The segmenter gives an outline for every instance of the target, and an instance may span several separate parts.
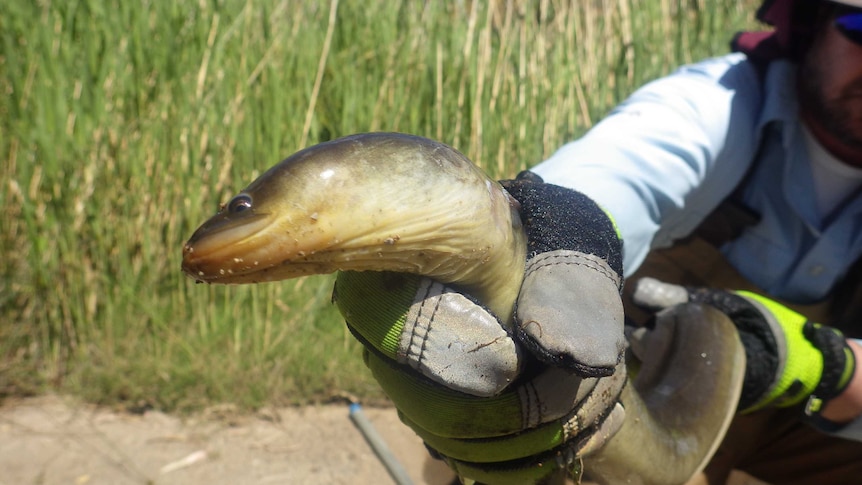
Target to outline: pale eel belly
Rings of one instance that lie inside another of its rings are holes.
[[[256,283],[338,271],[397,271],[426,276],[453,286],[477,298],[509,325],[523,275],[527,247],[517,208],[517,202],[462,154],[443,144],[417,136],[389,133],[375,133],[350,136],[304,149],[268,170],[195,231],[183,249],[182,270],[199,282],[230,284]],[[704,465],[722,437],[734,411],[741,386],[744,355],[733,327],[710,309],[695,308],[668,317],[673,321],[665,335],[653,336],[662,352],[647,358],[622,396],[627,418],[619,434],[604,447],[583,458],[585,471],[601,483],[681,484]]]

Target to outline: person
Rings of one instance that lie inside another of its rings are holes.
[[[739,414],[699,481],[712,484],[724,483],[733,468],[774,484],[857,483],[862,473],[862,372],[855,372],[862,348],[854,338],[862,337],[862,0],[765,0],[757,17],[775,28],[769,33],[744,33],[735,39],[736,52],[687,66],[640,88],[581,138],[566,145],[505,187],[520,203],[530,243],[526,274],[518,304],[515,337],[546,368],[567,368],[577,380],[546,372],[518,390],[521,411],[538,413],[520,427],[500,422],[494,434],[448,408],[430,402],[438,395],[424,394],[429,419],[415,424],[423,406],[401,413],[433,449],[449,446],[454,423],[468,428],[467,438],[480,438],[460,461],[439,452],[458,473],[482,473],[499,461],[523,463],[531,452],[515,439],[534,427],[565,415],[577,417],[578,429],[562,439],[580,443],[573,453],[583,453],[585,441],[595,448],[612,439],[621,419],[632,419],[618,403],[625,344],[614,298],[624,297],[626,318],[648,324],[654,310],[695,301],[720,309],[737,326],[747,357]],[[458,326],[460,303],[450,301],[458,292],[442,289],[440,320]],[[509,438],[505,452],[482,457],[484,443],[491,439]],[[555,272],[542,263],[548,256],[572,263]],[[592,324],[601,314],[599,306],[611,307],[607,323]],[[376,375],[387,392],[402,385]],[[561,448],[559,440],[540,444],[538,451]],[[401,301],[395,315],[407,315],[411,303]],[[586,332],[590,346],[575,345]],[[574,396],[561,404],[556,395]],[[482,411],[492,413],[499,409],[489,405]]]

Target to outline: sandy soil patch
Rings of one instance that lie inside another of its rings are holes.
[[[389,484],[395,483],[368,443],[350,419],[348,405],[326,405],[268,410],[250,416],[240,415],[229,408],[215,408],[185,420],[158,412],[131,414],[83,404],[65,397],[45,396],[36,398],[7,401],[0,409],[0,485],[142,485]],[[393,408],[363,408],[363,412],[416,485],[442,485],[451,483],[453,476],[440,462],[427,459],[427,453],[420,439],[398,420]],[[764,485],[737,473],[728,485]]]
[[[5,403],[0,409],[0,485],[39,484],[109,484],[113,485],[138,484],[379,484],[394,483],[377,457],[350,419],[348,405],[330,405],[283,409],[239,417],[230,412],[213,411],[184,420],[158,412],[134,415],[81,404],[62,397],[48,396]],[[419,438],[399,422],[394,409],[362,408],[365,414],[416,483],[433,485],[447,483],[451,476],[435,462],[426,463],[426,452]]]

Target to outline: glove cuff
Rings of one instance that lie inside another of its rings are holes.
[[[824,375],[819,386],[806,402],[804,410],[805,419],[813,426],[824,433],[836,433],[845,427],[848,423],[840,423],[824,418],[821,414],[826,404],[832,399],[838,396],[848,386],[856,371],[856,362],[855,355],[842,335],[843,348],[829,356],[824,352],[825,364],[827,368],[834,368],[837,372],[831,372],[829,376]],[[839,362],[843,360],[843,365]]]
[[[823,353],[824,369],[820,382],[814,392],[815,396],[824,402],[828,401],[840,394],[848,385],[855,373],[856,365],[855,356],[842,332],[834,328],[824,326],[807,321],[803,329],[803,334]]]
[[[804,412],[813,425],[822,430],[828,432],[838,431],[845,424],[834,423],[819,416],[826,403],[843,392],[851,381],[856,371],[856,358],[845,337],[839,330],[810,322],[806,322],[803,332],[808,339],[823,352],[824,364],[824,371],[820,382],[815,390],[807,400]]]

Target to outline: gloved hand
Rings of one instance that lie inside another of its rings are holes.
[[[640,306],[656,310],[687,302],[697,302],[711,305],[726,314],[737,327],[746,353],[747,361],[742,393],[738,409],[742,412],[749,412],[770,406],[787,407],[798,404],[807,399],[805,414],[816,417],[826,402],[840,394],[850,381],[856,368],[854,355],[841,332],[836,329],[811,322],[805,317],[766,297],[746,291],[729,291],[706,288],[692,288],[669,284],[650,278],[644,278],[636,282],[633,300]]]
[[[621,425],[625,414],[617,399],[625,383],[623,313],[620,292],[622,281],[621,243],[611,220],[588,198],[571,190],[543,183],[537,176],[526,174],[503,185],[519,203],[528,239],[527,269],[517,304],[514,330],[507,330],[490,312],[466,295],[431,280],[410,275],[387,273],[339,273],[334,299],[354,335],[365,345],[364,360],[407,424],[460,475],[488,483],[529,483],[557,469],[576,466],[575,456],[600,447]]]

